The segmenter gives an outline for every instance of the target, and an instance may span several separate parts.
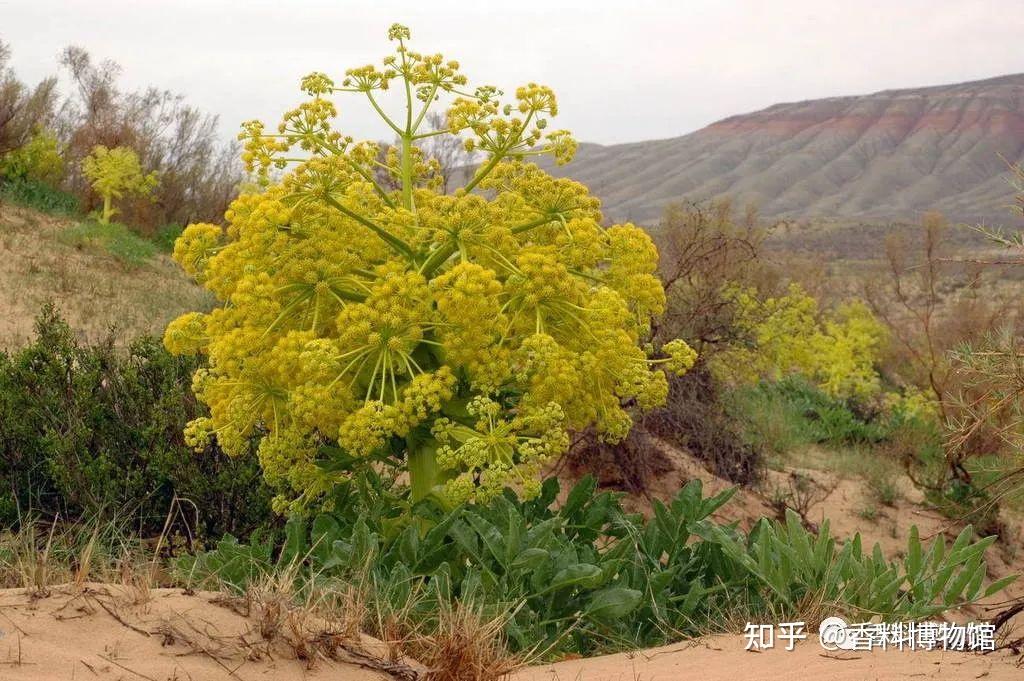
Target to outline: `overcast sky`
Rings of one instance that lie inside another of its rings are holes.
[[[723,117],[780,102],[968,80],[1024,71],[1024,0],[621,0],[617,2],[548,0],[493,3],[481,0],[355,1],[345,0],[180,0],[176,2],[149,0],[0,0],[0,38],[13,48],[13,65],[23,79],[35,81],[55,71],[58,52],[68,43],[83,46],[98,58],[112,58],[124,67],[124,86],[156,85],[181,92],[202,109],[220,115],[225,135],[234,134],[240,121],[257,117],[276,124],[281,111],[299,102],[298,78],[313,69],[340,76],[346,68],[375,61],[389,51],[385,31],[394,20],[411,26],[414,49],[460,60],[471,82],[495,84],[507,90],[532,80],[554,87],[562,110],[555,127],[568,127],[582,140],[607,143],[682,135]],[[359,101],[341,102],[343,130],[358,137],[386,138]]]

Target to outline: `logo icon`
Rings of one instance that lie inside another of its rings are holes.
[[[819,642],[824,649],[832,651],[839,650],[854,650],[856,646],[856,637],[845,620],[840,617],[832,616],[822,621],[819,626]]]

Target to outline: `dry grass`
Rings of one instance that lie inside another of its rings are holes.
[[[125,528],[115,522],[99,523],[63,523],[59,519],[47,522],[24,519],[18,529],[10,529],[0,532],[0,588],[23,588],[37,596],[45,596],[52,585],[59,584],[71,584],[79,587],[91,581],[131,584],[142,600],[144,592],[152,586],[146,567],[146,552],[142,541],[131,537]]]
[[[189,310],[204,309],[210,305],[208,295],[190,281],[166,255],[158,255],[137,268],[130,268],[102,250],[77,248],[60,240],[60,234],[74,226],[74,222],[45,215],[26,208],[0,202],[0,287],[5,293],[0,299],[0,349],[17,347],[32,337],[34,319],[47,299],[54,301],[69,324],[85,339],[95,341],[103,337],[112,326],[118,329],[122,338],[129,339],[144,333],[161,334],[168,321]]]
[[[282,649],[311,668],[319,661],[343,661],[378,670],[392,677],[412,681],[492,681],[503,678],[526,663],[526,658],[508,653],[503,633],[507,615],[487,617],[471,605],[440,603],[435,616],[424,617],[418,606],[425,596],[416,590],[407,601],[396,607],[374,593],[368,578],[344,584],[332,580],[303,582],[294,570],[286,569],[253,585],[240,597],[225,596],[219,602],[253,621],[253,637],[237,639],[231,642],[203,640],[187,621],[180,624],[170,633],[177,642],[188,641],[191,645],[253,659],[281,654]],[[224,646],[241,646],[245,649],[229,651]]]
[[[429,668],[429,672],[424,678],[430,681],[487,681],[504,677],[526,663],[526,659],[510,655],[505,647],[504,630],[506,622],[504,616],[487,617],[468,604],[442,604],[437,621],[430,632],[418,632],[411,637],[407,647],[418,654],[418,660]]]
[[[240,597],[223,591],[214,601],[248,621],[244,634],[227,633],[183,613],[163,619],[157,629],[142,631],[133,614],[144,610],[171,587],[183,587],[192,592],[186,581],[166,570],[166,561],[155,554],[164,541],[140,541],[115,523],[22,522],[21,528],[0,533],[0,588],[21,588],[30,599],[64,599],[60,609],[104,613],[126,628],[162,637],[166,645],[178,645],[219,665],[241,660],[294,659],[310,670],[322,663],[344,663],[381,672],[389,677],[407,681],[489,681],[502,678],[526,663],[526,658],[508,653],[503,632],[509,613],[489,617],[471,605],[442,601],[434,608],[423,608],[425,595],[418,589],[397,606],[376,590],[368,574],[348,582],[304,577],[298,564],[278,570],[253,583]]]

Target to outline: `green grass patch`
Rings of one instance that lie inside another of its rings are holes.
[[[137,235],[124,225],[117,223],[103,224],[90,220],[74,226],[63,232],[60,237],[61,241],[77,248],[91,248],[105,251],[128,267],[137,267],[143,265],[160,251],[156,244]]]
[[[42,182],[26,179],[0,181],[0,199],[48,213],[65,216],[80,214],[80,207],[77,198],[71,194],[62,191]]]

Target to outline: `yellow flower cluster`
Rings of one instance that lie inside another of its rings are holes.
[[[552,177],[522,158],[534,152],[565,153],[573,144],[561,133],[544,138],[545,121],[558,112],[552,90],[532,83],[516,92],[516,105],[500,105],[496,89],[483,87],[468,95],[457,63],[407,50],[408,30],[396,25],[390,34],[400,47],[383,65],[350,70],[339,88],[325,74],[310,74],[301,84],[313,101],[288,112],[278,134],[268,135],[261,123],[246,124],[246,159],[255,170],[291,167],[280,180],[237,198],[226,215],[227,226],[191,225],[175,245],[174,260],[218,297],[219,305],[209,314],[190,313],[169,325],[164,342],[172,352],[204,353],[209,367],[196,374],[195,391],[211,413],[189,426],[188,441],[201,448],[214,436],[228,453],[241,453],[253,438],[260,439],[259,456],[268,480],[283,490],[277,508],[302,508],[328,492],[339,476],[331,454],[342,450],[347,461],[406,456],[414,497],[426,490],[454,501],[483,499],[511,486],[527,495],[537,492],[544,465],[567,449],[570,431],[593,427],[610,441],[626,436],[632,421],[623,403],[652,407],[664,402],[668,385],[660,364],[681,373],[695,362],[695,353],[681,340],[665,345],[666,359],[650,359],[642,344],[652,316],[662,313],[666,297],[655,274],[658,254],[648,235],[631,224],[602,228],[598,201],[580,183]],[[442,92],[453,95],[446,134],[467,135],[487,156],[468,185],[452,195],[438,195],[428,177],[429,163],[417,155],[418,124]],[[391,157],[382,161],[375,145],[353,142],[330,128],[336,109],[325,98],[341,91],[364,96],[400,138]],[[384,114],[374,94],[389,87],[408,91],[405,116]],[[378,182],[383,165],[398,187]],[[296,146],[306,154],[298,160],[286,156]]]
[[[925,421],[933,421],[939,417],[939,407],[934,398],[915,388],[905,388],[902,393],[888,392],[883,396],[883,404],[887,410],[904,419],[919,419]]]
[[[752,382],[762,378],[777,379],[788,374],[800,374],[816,382],[820,388],[834,397],[862,399],[876,397],[881,393],[881,382],[876,366],[888,337],[886,329],[862,302],[845,303],[830,313],[821,312],[817,300],[793,283],[786,295],[760,299],[753,290],[735,290],[730,293],[736,305],[736,323],[747,335],[749,343],[732,347],[714,357],[712,367],[719,375],[745,382]]]
[[[54,133],[44,129],[36,130],[26,144],[0,155],[0,176],[9,180],[31,180],[56,186],[64,176],[65,164],[60,141]]]
[[[133,194],[143,196],[149,195],[158,184],[157,172],[144,173],[138,156],[134,150],[128,147],[109,148],[98,144],[82,161],[81,166],[82,173],[89,181],[92,188],[104,200],[99,222],[106,224],[117,211],[113,204],[114,200]]]

